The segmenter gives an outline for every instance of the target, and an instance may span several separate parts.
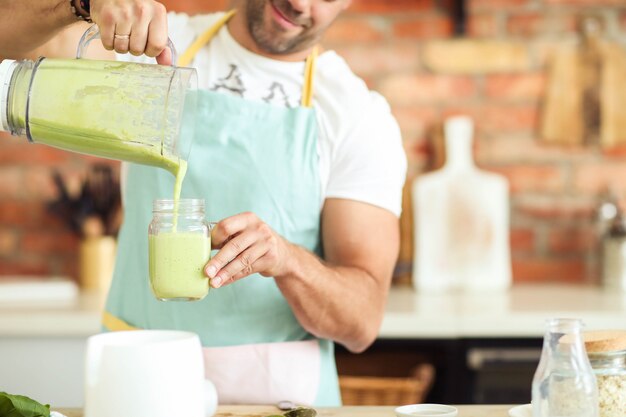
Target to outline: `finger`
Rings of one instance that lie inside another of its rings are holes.
[[[145,54],[151,57],[157,57],[163,53],[166,49],[168,36],[167,15],[164,7],[159,3],[155,8],[154,14],[149,24],[147,31],[147,43],[145,49]]]
[[[114,46],[114,39],[115,25],[113,17],[111,13],[105,12],[99,21],[98,26],[100,33],[101,41],[103,45],[106,50],[113,50]]]
[[[131,35],[129,45],[129,51],[132,55],[137,56],[143,55],[146,50],[148,31],[149,20],[146,18],[142,18],[133,24],[131,31]]]
[[[223,268],[236,258],[253,244],[256,239],[254,233],[244,233],[231,239],[207,264],[205,270],[205,274],[210,278],[214,278],[218,273]]]
[[[224,219],[217,223],[213,229],[211,235],[213,249],[221,249],[226,243],[236,235],[244,230],[249,224],[259,220],[251,213],[242,213]]]
[[[157,63],[161,65],[174,65],[177,64],[172,62],[172,53],[169,47],[166,47],[156,58]]]
[[[131,31],[131,25],[127,22],[118,22],[115,28],[114,41],[113,43],[115,52],[122,54],[128,53],[129,49],[130,37],[132,36]]]
[[[218,272],[215,278],[211,279],[211,285],[215,288],[234,282],[237,280],[250,275],[257,271],[254,264],[260,259],[267,250],[263,245],[255,244],[245,250]]]

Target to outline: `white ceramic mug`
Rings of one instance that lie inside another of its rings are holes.
[[[201,343],[198,336],[192,332],[161,330],[136,330],[101,334],[90,337],[87,343],[85,375],[85,417],[170,417],[174,416],[197,417],[213,416],[217,406],[217,396],[215,388],[212,383],[204,378],[204,367]]]

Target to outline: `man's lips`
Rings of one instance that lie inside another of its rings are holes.
[[[279,20],[283,25],[284,26],[291,27],[295,27],[300,26],[300,25],[290,19],[286,16],[271,2],[270,1],[270,5],[278,21]]]

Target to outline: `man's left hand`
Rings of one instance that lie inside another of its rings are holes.
[[[267,277],[274,277],[285,273],[287,267],[286,263],[291,244],[260,219],[254,213],[246,212],[226,218],[217,223],[211,232],[212,248],[219,249],[218,253],[208,262],[205,268],[205,273],[211,280],[211,286],[215,288],[231,283],[249,275],[257,273]]]

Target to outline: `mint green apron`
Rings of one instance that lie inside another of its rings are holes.
[[[206,350],[207,372],[218,388],[222,405],[227,401],[268,403],[278,399],[313,403],[318,406],[338,406],[340,401],[332,340],[317,340],[300,325],[273,279],[256,274],[219,289],[212,289],[203,300],[195,302],[162,302],[155,299],[149,287],[147,230],[152,217],[152,200],[172,197],[174,176],[157,168],[130,164],[125,189],[125,220],[120,232],[116,266],[103,320],[105,330],[144,329],[176,329],[198,333]],[[318,170],[317,129],[314,109],[310,105],[315,57],[307,59],[307,71],[303,91],[305,106],[293,109],[276,107],[210,91],[199,91],[196,133],[182,192],[183,198],[205,198],[208,220],[215,221],[246,211],[252,211],[287,240],[320,254],[320,179]],[[240,398],[227,393],[228,389],[245,391],[248,381],[231,378],[233,371],[246,358],[254,367],[246,370],[248,378],[255,381]],[[198,39],[181,58],[190,61],[201,45],[209,41],[231,15],[230,13]],[[315,382],[313,387],[300,386],[309,396],[307,401],[299,394],[290,395],[290,386],[297,385],[297,380]],[[263,386],[271,386],[276,398],[253,395]],[[217,374],[208,371],[211,366],[231,366]]]

